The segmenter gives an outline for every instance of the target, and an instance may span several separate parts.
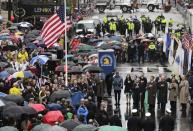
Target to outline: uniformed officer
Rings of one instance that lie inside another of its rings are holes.
[[[164,17],[161,21],[161,28],[162,32],[165,32],[165,29],[167,21]]]
[[[121,109],[117,108],[114,110],[114,114],[110,119],[110,125],[113,126],[118,126],[122,127],[122,123],[120,117],[120,110]]]
[[[172,27],[174,22],[174,21],[171,17],[168,23],[169,25],[169,27]]]
[[[130,19],[127,23],[128,29],[128,33],[131,38],[134,30],[134,24]]]
[[[117,28],[116,22],[112,19],[111,20],[110,24],[109,22],[110,33],[113,34],[116,32]]]
[[[152,118],[151,117],[151,113],[147,112],[145,115],[145,119],[142,121],[142,125],[143,131],[154,131],[156,127],[155,122],[156,121]]]
[[[142,25],[142,29],[145,34],[144,30],[144,26],[146,22],[147,19],[145,15],[143,15],[139,18],[141,18]]]
[[[152,62],[154,61],[155,52],[156,50],[156,46],[154,42],[151,42],[148,47],[148,49],[149,61]]]
[[[141,126],[142,122],[140,118],[140,117],[137,116],[137,111],[138,113],[137,109],[132,109],[132,117],[131,115],[128,119],[127,125],[127,129],[130,131],[141,131]]]
[[[171,115],[171,110],[167,109],[166,108],[166,112],[167,114],[161,118],[159,125],[159,130],[162,131],[173,131],[175,127],[175,121],[173,117]]]

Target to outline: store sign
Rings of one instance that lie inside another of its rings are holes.
[[[46,8],[45,6],[45,8],[37,7],[38,8],[34,8],[34,13],[52,13],[53,12],[51,7]]]

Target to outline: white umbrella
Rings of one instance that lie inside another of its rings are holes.
[[[98,57],[98,54],[93,54],[89,56],[89,58],[96,57]]]
[[[5,106],[5,104],[0,98],[0,107]]]
[[[25,28],[33,27],[33,25],[31,23],[27,22],[21,22],[17,24],[19,25],[17,26]]]

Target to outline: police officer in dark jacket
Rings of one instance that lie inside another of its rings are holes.
[[[156,127],[155,122],[156,121],[152,118],[151,117],[151,113],[147,112],[145,115],[146,118],[142,121],[142,125],[143,131],[154,131]]]
[[[159,125],[159,131],[173,131],[175,127],[175,122],[174,118],[170,115],[171,113],[172,112],[168,109],[166,109],[167,114],[161,118]]]
[[[110,125],[113,126],[118,126],[122,127],[122,123],[119,115],[120,114],[120,110],[121,109],[117,108],[114,110],[114,114],[110,119]]]
[[[141,121],[140,117],[137,116],[137,109],[133,109],[132,112],[132,116],[128,118],[127,127],[128,131],[141,131]]]

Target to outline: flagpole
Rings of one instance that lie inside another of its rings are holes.
[[[67,27],[66,29],[67,25],[67,20],[66,7],[66,0],[64,0],[64,15],[65,19],[64,17],[65,25],[65,38],[64,36],[65,40],[64,42],[65,46],[65,52],[66,50],[65,55],[65,66],[66,70],[65,77],[65,85],[67,88],[68,84],[68,74],[67,61],[67,56],[68,52],[67,45]]]

